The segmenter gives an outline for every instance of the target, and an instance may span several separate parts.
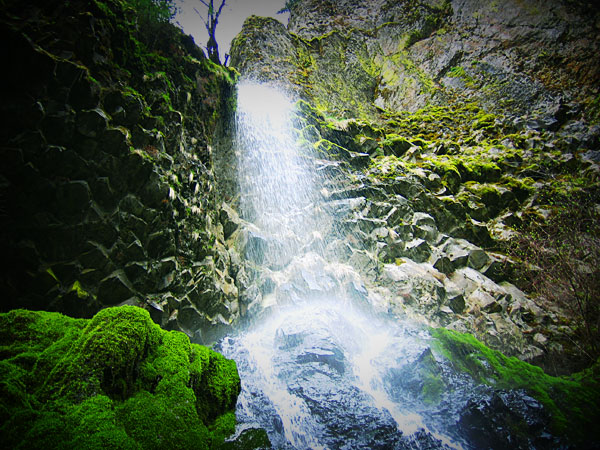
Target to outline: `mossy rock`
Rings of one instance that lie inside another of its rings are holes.
[[[567,376],[555,377],[548,375],[539,367],[531,365],[514,357],[508,357],[497,351],[490,349],[471,335],[441,328],[431,330],[435,340],[433,346],[437,353],[442,355],[450,361],[456,369],[470,374],[474,380],[492,386],[497,389],[514,390],[523,389],[543,404],[551,416],[553,433],[568,438],[573,445],[587,447],[594,442],[594,449],[600,440],[600,432],[596,425],[600,419],[600,360],[584,371]]]
[[[0,374],[0,416],[2,423],[0,442],[4,448],[162,448],[207,449],[220,445],[235,429],[234,407],[240,390],[240,381],[235,363],[204,347],[191,343],[186,335],[180,332],[161,330],[151,319],[147,311],[132,305],[103,309],[91,319],[73,319],[57,313],[16,310],[0,315]]]

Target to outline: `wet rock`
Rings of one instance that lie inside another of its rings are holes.
[[[119,156],[126,155],[130,150],[131,144],[129,140],[130,136],[127,130],[122,128],[108,128],[102,132],[100,141],[102,150],[115,156]]]
[[[148,242],[146,248],[149,256],[153,258],[159,258],[169,256],[175,254],[175,243],[174,238],[170,230],[164,230],[153,233],[148,236]]]
[[[183,329],[193,334],[195,331],[200,329],[207,324],[207,320],[199,310],[193,306],[187,306],[182,308],[178,311],[177,320],[178,325]]]
[[[128,245],[125,251],[125,256],[127,260],[134,261],[141,261],[146,259],[144,249],[139,239],[136,239]]]
[[[83,180],[78,180],[59,185],[56,196],[57,208],[59,214],[66,218],[81,217],[86,213],[91,201],[91,193],[90,188],[87,182]]]
[[[149,180],[147,180],[140,193],[140,198],[143,203],[149,207],[153,208],[157,208],[163,205],[170,200],[169,196],[170,188],[168,184],[161,180],[157,174],[153,172]]]
[[[106,129],[108,125],[108,118],[102,109],[97,108],[92,110],[83,111],[77,114],[76,124],[76,128],[79,133],[86,137],[93,138],[99,137]]]
[[[495,298],[488,293],[480,289],[476,289],[473,293],[471,293],[467,299],[467,303],[472,306],[470,307],[476,306],[481,310],[487,313],[494,313],[502,311],[502,307]]]
[[[219,215],[219,219],[223,227],[224,239],[228,239],[235,231],[240,225],[240,219],[237,213],[230,206],[223,202]]]
[[[137,295],[131,287],[128,279],[123,271],[114,271],[112,274],[105,278],[99,283],[97,296],[99,301],[104,305],[114,305],[119,304]]]
[[[267,433],[263,428],[245,428],[235,439],[226,441],[221,447],[224,450],[236,450],[265,449],[271,449],[272,446]]]
[[[474,445],[497,448],[527,448],[531,446],[550,447],[556,444],[551,436],[541,431],[549,424],[549,417],[540,403],[531,397],[514,392],[496,391],[488,397],[471,400],[463,410],[458,424]]]
[[[99,204],[103,208],[109,210],[113,209],[117,201],[117,197],[115,193],[110,184],[110,181],[108,177],[99,177],[90,182],[90,187],[92,192],[92,196],[95,202]]]
[[[468,260],[469,254],[468,248],[470,244],[463,240],[450,239],[442,248],[443,251],[454,269],[466,266]]]
[[[433,265],[434,268],[442,273],[447,274],[449,274],[454,271],[455,267],[453,263],[448,256],[441,256],[439,257],[438,257]]]
[[[405,250],[406,255],[416,262],[418,263],[427,261],[431,254],[432,250],[429,244],[423,239],[414,239],[411,241],[406,243]]]
[[[94,80],[88,74],[82,67],[76,67],[76,75],[77,79],[73,82],[69,83],[70,87],[68,101],[75,110],[83,110],[95,108],[99,103],[101,91],[101,86]],[[61,61],[62,65],[68,62],[66,61]],[[57,66],[57,73],[60,66]]]
[[[480,249],[474,249],[468,252],[468,256],[467,265],[472,268],[478,270],[484,267],[489,261],[489,257],[486,252]]]
[[[448,303],[450,308],[454,313],[459,314],[463,313],[464,310],[466,306],[465,300],[463,296],[463,295],[460,294],[455,296],[448,299]]]

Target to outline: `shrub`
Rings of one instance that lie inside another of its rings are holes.
[[[578,349],[588,357],[588,364],[594,362],[600,355],[600,265],[600,212],[597,206],[599,194],[598,190],[583,189],[559,190],[548,187],[540,193],[538,201],[551,212],[545,217],[533,215],[526,220],[516,236],[509,245],[508,255],[520,262],[519,280],[515,280],[521,288],[535,295],[541,296],[553,303],[560,306],[571,315],[570,326],[580,340]]]

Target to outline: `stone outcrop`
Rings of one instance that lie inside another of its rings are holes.
[[[414,111],[428,104],[445,104],[457,96],[478,100],[486,109],[513,116],[540,128],[556,128],[569,117],[584,110],[589,118],[598,116],[598,16],[597,10],[587,3],[555,0],[551,2],[481,2],[474,0],[439,1],[435,0],[418,1],[358,0],[330,1],[311,0],[295,2],[291,9],[288,30],[270,19],[249,19],[239,38],[232,45],[232,64],[244,74],[252,68],[252,75],[268,79],[286,78],[292,81],[323,110],[347,117],[364,115],[375,118],[380,111]],[[270,65],[259,63],[267,51],[270,58]]]
[[[341,218],[348,241],[329,244],[330,249],[362,274],[368,285],[366,297],[383,309],[401,316],[408,315],[432,325],[472,333],[491,347],[559,372],[582,366],[582,356],[570,342],[576,340],[577,321],[565,305],[551,304],[542,296],[532,297],[523,292],[527,284],[520,276],[524,266],[506,254],[522,226],[549,216],[559,202],[581,198],[590,199],[592,209],[599,201],[597,187],[599,173],[598,64],[587,64],[598,59],[598,14],[583,3],[554,1],[547,4],[513,2],[499,6],[497,2],[453,1],[392,2],[351,0],[339,2],[303,0],[293,3],[288,29],[270,18],[250,17],[232,45],[232,63],[244,77],[276,84],[299,99],[298,141],[317,150],[322,160],[314,162],[320,170],[327,170],[331,182],[323,192],[324,206]],[[339,237],[332,233],[324,241],[334,241]]]
[[[216,196],[211,145],[213,134],[231,109],[234,73],[208,61],[190,37],[168,23],[149,22],[125,2],[112,0],[85,2],[7,2],[3,7],[1,25],[6,79],[2,86],[1,126],[1,244],[6,267],[1,276],[3,310],[20,307],[60,311],[79,317],[90,317],[102,307],[128,303],[145,307],[157,323],[167,328],[186,331],[196,342],[212,340],[212,332],[231,323],[237,316],[237,289],[234,281],[235,267],[225,246],[220,212],[222,199]]]

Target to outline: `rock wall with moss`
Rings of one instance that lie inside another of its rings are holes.
[[[3,45],[3,72],[0,137],[0,243],[5,262],[0,278],[3,310],[23,308],[59,311],[78,317],[90,317],[103,307],[126,303],[143,306],[163,328],[186,331],[197,342],[210,341],[214,333],[237,318],[237,289],[234,281],[235,267],[224,244],[220,218],[221,200],[215,193],[211,144],[214,135],[232,109],[234,72],[209,62],[190,37],[169,23],[151,20],[125,0],[2,2],[0,29]]]
[[[598,122],[598,12],[585,2],[555,1],[551,2],[401,1],[293,1],[288,29],[271,18],[249,17],[232,45],[232,63],[244,77],[275,83],[300,99],[300,117],[296,125],[298,143],[316,148],[330,175],[323,202],[341,218],[348,240],[337,245],[337,251],[369,280],[369,299],[391,313],[472,334],[490,346],[536,364],[553,373],[563,373],[591,365],[599,355],[600,286],[598,229],[600,205],[600,128]]]
[[[555,128],[569,117],[584,111],[588,120],[598,120],[600,72],[598,68],[598,12],[591,2],[567,0],[535,1],[421,0],[417,1],[359,0],[302,0],[292,3],[288,29],[270,20],[252,19],[247,22],[243,33],[233,45],[232,64],[244,73],[248,70],[265,79],[288,78],[322,110],[340,117],[368,117],[376,119],[381,112],[414,111],[429,104],[446,105],[458,97],[477,100],[485,109],[501,113],[521,126],[528,122],[540,128]],[[269,54],[271,64],[260,64],[265,53]]]

